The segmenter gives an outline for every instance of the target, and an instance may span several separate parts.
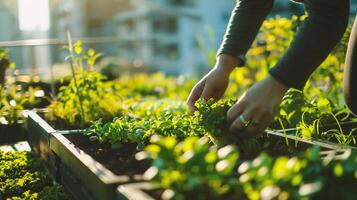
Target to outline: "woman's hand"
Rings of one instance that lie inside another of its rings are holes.
[[[229,81],[229,76],[235,67],[239,64],[237,59],[231,56],[222,54],[219,57],[215,67],[196,84],[193,88],[188,98],[187,103],[192,111],[196,109],[194,105],[197,100],[201,98],[205,100],[208,100],[212,98],[216,100],[220,99],[224,94],[227,88]]]
[[[230,125],[229,132],[236,133],[241,132],[245,134],[249,134],[262,132],[266,129],[273,119],[274,115],[274,110],[279,107],[283,97],[289,88],[283,85],[276,80],[269,74],[265,79],[252,86],[248,91],[243,94],[235,104],[235,105],[230,108],[227,114],[227,120]]]

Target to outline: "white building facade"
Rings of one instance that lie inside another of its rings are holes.
[[[196,1],[188,0],[169,0],[132,0],[132,9],[124,12],[121,12],[116,15],[117,35],[123,44],[119,52],[120,58],[125,59],[134,66],[144,65],[173,74],[192,74],[198,66],[208,65],[205,53],[200,48],[197,43],[197,36],[201,36],[207,44],[212,43],[207,36],[207,26],[214,30],[215,38],[211,48],[217,49],[222,40],[231,11],[234,7],[236,1],[228,0],[223,0],[219,1],[213,0],[200,0]]]

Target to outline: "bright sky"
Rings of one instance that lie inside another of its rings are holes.
[[[49,11],[49,0],[18,0],[19,22],[20,29],[24,31],[45,31],[49,30],[50,26]]]

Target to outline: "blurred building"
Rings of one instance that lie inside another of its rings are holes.
[[[197,44],[197,37],[200,36],[208,44],[214,43],[208,48],[217,48],[219,42],[223,36],[231,11],[234,6],[235,2],[230,0],[223,0],[219,1],[213,0],[140,0],[131,0],[131,9],[118,13],[115,17],[117,29],[117,35],[122,44],[119,53],[120,58],[126,59],[126,63],[132,63],[134,67],[149,66],[171,73],[184,73],[189,74],[194,72],[196,67],[202,65],[208,65],[206,56],[203,49]],[[214,39],[209,39],[206,26],[211,26],[214,31]]]
[[[21,32],[19,28],[18,19],[17,3],[12,0],[0,0],[0,42],[3,41],[10,41],[19,40],[21,37]],[[17,61],[22,63],[22,54],[21,49],[12,49],[12,55],[11,57],[16,59]]]
[[[25,0],[0,0],[0,41],[15,41],[29,39],[48,38],[50,26],[49,17],[49,7],[48,0],[37,0],[33,2]],[[47,67],[50,63],[50,58],[49,49],[43,46],[33,47],[25,47],[17,46],[12,48],[10,44],[10,56],[20,68],[35,66],[39,68]],[[34,11],[31,7],[36,8]]]
[[[15,4],[11,3],[11,0],[6,1],[4,0],[0,0],[0,41],[9,41],[18,39],[20,37],[20,33],[18,23],[18,21],[17,4]]]
[[[87,31],[87,25],[85,7],[84,1],[80,0],[59,0],[52,2],[51,19],[52,28],[51,29],[51,36],[55,38],[59,38],[63,39],[67,38],[66,33],[67,29],[75,37],[82,37],[86,35]]]

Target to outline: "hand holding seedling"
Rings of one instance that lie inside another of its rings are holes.
[[[259,82],[254,85],[243,94],[235,104],[231,107],[227,113],[227,120],[230,125],[229,132],[236,133],[242,131],[246,133],[254,133],[264,131],[272,121],[274,116],[274,111],[280,104],[288,88],[275,80],[272,76],[268,75],[265,79]]]
[[[264,80],[256,84],[243,94],[234,106],[227,112],[227,121],[229,122],[230,126],[229,130],[233,133],[244,131],[246,133],[252,133],[262,131],[266,128],[273,119],[273,112],[276,107],[280,105],[282,99],[288,88],[283,85],[274,79],[272,76],[268,75]],[[205,100],[213,99],[216,100],[220,99],[223,95],[227,88],[230,74],[239,63],[237,59],[227,55],[222,54],[218,59],[216,66],[194,86],[188,98],[187,102],[191,110],[195,110],[196,109],[194,105],[197,100],[201,98]]]
[[[221,54],[219,57],[215,67],[196,84],[191,91],[187,101],[188,105],[192,111],[196,109],[194,105],[197,100],[200,99],[208,100],[212,98],[216,100],[220,99],[224,94],[227,88],[229,81],[229,75],[237,65],[238,66],[239,62],[237,59],[231,56]]]

